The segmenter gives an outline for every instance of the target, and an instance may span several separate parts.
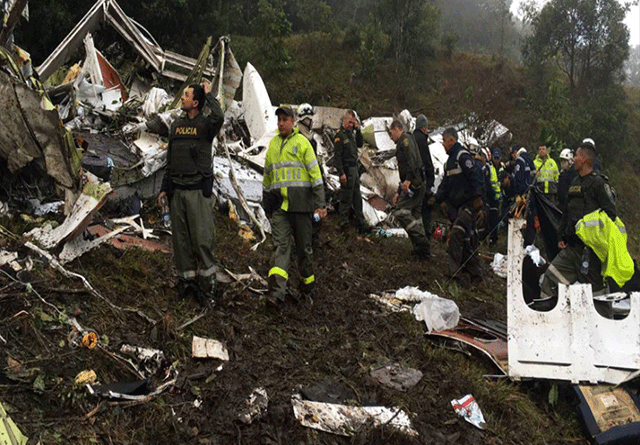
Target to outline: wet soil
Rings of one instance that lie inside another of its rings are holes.
[[[329,214],[314,252],[317,287],[312,301],[288,302],[276,311],[266,309],[258,282],[227,282],[215,306],[187,327],[180,327],[203,311],[198,303],[177,298],[170,254],[133,249],[122,251],[105,244],[65,267],[86,277],[103,298],[85,291],[78,279],[67,279],[36,257],[32,271],[17,273],[4,266],[0,275],[0,400],[31,443],[120,444],[484,444],[583,443],[572,406],[549,407],[546,402],[548,386],[522,385],[486,376],[500,373],[485,357],[464,354],[433,344],[423,336],[427,327],[408,313],[389,313],[368,296],[410,285],[455,300],[464,316],[506,320],[505,282],[490,271],[488,247],[481,248],[485,281],[482,285],[454,287],[445,278],[447,260],[445,244],[433,243],[434,256],[429,262],[411,257],[409,239],[361,237],[351,230],[346,236],[337,229],[336,216]],[[329,380],[342,384],[356,395],[351,404],[397,406],[408,412],[419,437],[410,438],[390,428],[366,428],[351,439],[302,427],[293,415],[291,396],[303,388]],[[138,378],[119,349],[124,344],[161,349],[167,359],[148,382],[153,389],[177,375],[176,384],[155,397],[142,401],[111,400],[88,394],[86,387],[74,384],[74,377],[83,370],[94,369],[101,384],[130,381]],[[237,274],[249,273],[249,266],[266,278],[271,252],[270,240],[255,251],[237,235],[239,227],[224,214],[217,215],[217,252],[221,266]],[[369,377],[369,370],[391,361],[423,371],[424,377],[405,393],[380,386]],[[449,402],[472,392],[483,410],[489,428],[482,432],[455,415]],[[221,361],[191,358],[191,342],[194,335],[223,341],[231,357],[218,371]],[[266,389],[269,399],[267,414],[248,425],[237,420],[250,394],[258,386]],[[83,327],[95,330],[102,344],[96,349],[70,347],[67,318],[74,316]],[[21,242],[4,240],[4,248],[19,248]],[[290,287],[297,287],[297,271],[292,267]],[[147,215],[153,224],[159,215]],[[165,234],[160,241],[171,244]]]

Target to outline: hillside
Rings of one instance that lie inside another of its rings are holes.
[[[17,273],[4,266],[0,275],[0,328],[4,366],[0,370],[0,401],[32,444],[319,444],[586,444],[570,385],[559,382],[557,402],[549,404],[554,384],[546,381],[515,382],[496,376],[499,372],[489,360],[466,350],[437,344],[425,338],[425,325],[406,312],[390,313],[368,296],[412,285],[457,302],[463,316],[506,321],[506,281],[492,273],[489,263],[494,251],[482,245],[483,286],[458,288],[445,280],[446,245],[433,242],[434,258],[425,263],[410,256],[410,241],[400,238],[360,237],[353,230],[345,236],[338,228],[338,216],[331,213],[321,229],[321,241],[314,251],[318,286],[313,300],[285,305],[279,313],[266,310],[258,281],[228,280],[217,304],[206,312],[195,302],[178,300],[171,254],[133,249],[122,251],[106,244],[65,266],[87,278],[97,292],[87,292],[78,278],[65,278],[41,258],[30,254],[21,235],[37,224],[25,218],[0,217],[0,247],[33,257],[33,269]],[[291,67],[276,73],[260,67],[273,103],[298,103],[355,108],[362,117],[391,115],[404,109],[427,115],[433,127],[459,122],[473,113],[481,119],[496,119],[510,128],[517,143],[530,147],[538,145],[540,114],[531,108],[526,96],[529,85],[525,70],[503,59],[455,52],[450,59],[441,53],[405,73],[386,61],[369,77],[359,74],[351,46],[339,35],[317,33],[292,36],[284,41],[292,57]],[[350,439],[305,428],[292,415],[291,394],[327,382],[348,388],[350,404],[396,406],[407,411],[419,436],[411,440],[390,428],[365,428]],[[637,194],[640,183],[640,90],[628,90],[629,134],[620,161],[605,166],[618,193],[619,206],[630,233],[631,251],[640,254],[640,219]],[[153,388],[176,376],[175,385],[155,397],[141,400],[111,400],[93,395],[73,380],[83,370],[94,370],[100,383],[126,382],[138,377],[119,352],[123,344],[162,350],[165,358],[148,381]],[[222,209],[216,214],[217,254],[221,266],[234,274],[248,274],[250,267],[266,278],[272,246],[269,240],[255,251],[239,237],[237,224]],[[419,384],[404,392],[382,387],[371,379],[369,371],[392,361],[424,372]],[[451,400],[473,393],[487,421],[487,430],[478,430],[453,413]],[[228,348],[230,361],[192,359],[192,336],[221,340]],[[267,414],[247,425],[238,419],[252,390],[264,387],[269,399]],[[100,348],[72,347],[67,319],[71,316],[98,334]],[[239,38],[231,41],[241,66],[255,57],[252,40]],[[161,228],[160,213],[152,202],[145,202],[141,215],[149,226]],[[93,221],[100,224],[120,215],[107,206]],[[496,250],[507,253],[504,231]],[[164,233],[159,241],[169,247],[171,239]],[[444,220],[436,211],[433,219]]]

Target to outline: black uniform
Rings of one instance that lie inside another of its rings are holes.
[[[169,195],[174,255],[181,293],[184,293],[191,289],[199,291],[199,298],[208,299],[214,289],[216,268],[214,254],[214,207],[215,201],[212,196],[213,174],[211,143],[223,124],[224,115],[218,102],[211,93],[206,96],[206,103],[212,112],[206,117],[201,111],[193,120],[185,116],[174,121],[170,130],[167,158],[167,167],[161,189]]]
[[[570,184],[574,178],[578,175],[577,171],[572,166],[567,170],[562,170],[559,176],[557,191],[558,205],[559,209],[562,211],[566,204],[568,196]]]
[[[478,239],[476,227],[476,212],[482,207],[481,202],[482,178],[474,159],[465,147],[457,142],[448,152],[448,157],[445,167],[445,176],[436,193],[436,201],[440,203],[446,200],[452,208],[456,210],[451,233],[448,250],[449,256],[449,266],[448,275],[454,278],[466,261],[465,268],[472,277],[481,278],[481,271],[477,255],[473,253],[478,245]]]
[[[422,218],[425,234],[428,241],[430,237],[431,217],[431,207],[427,204],[432,195],[432,189],[435,179],[435,173],[429,147],[429,142],[428,135],[417,129],[413,133],[421,158],[423,167],[423,173],[425,180],[426,190],[422,205]]]
[[[512,176],[511,185],[514,196],[523,195],[528,192],[534,181],[536,170],[533,161],[527,152],[519,154],[514,164],[514,170]],[[535,210],[531,205],[528,210],[526,228],[524,234],[524,245],[527,246],[533,244],[536,235],[535,222]]]
[[[337,171],[339,177],[345,174],[347,179],[345,184],[341,184],[340,206],[339,210],[341,217],[341,225],[348,226],[351,212],[353,210],[357,227],[362,231],[365,227],[365,222],[362,207],[362,197],[360,191],[360,183],[358,167],[359,158],[358,149],[363,146],[363,138],[360,130],[348,130],[341,127],[334,137],[334,165]]]

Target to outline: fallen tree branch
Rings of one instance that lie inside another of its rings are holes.
[[[84,276],[67,270],[48,252],[42,249],[30,242],[27,242],[23,245],[46,259],[52,267],[62,273],[65,277],[79,279],[92,296],[99,298],[106,302],[111,307],[120,311],[127,312],[131,312],[136,314],[150,323],[154,324],[157,322],[147,315],[137,309],[120,307],[114,304],[108,299],[95,290]]]

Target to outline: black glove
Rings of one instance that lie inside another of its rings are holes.
[[[213,180],[213,175],[206,175],[208,176],[203,176],[201,183],[202,187],[202,193],[205,198],[209,198],[212,196]]]

